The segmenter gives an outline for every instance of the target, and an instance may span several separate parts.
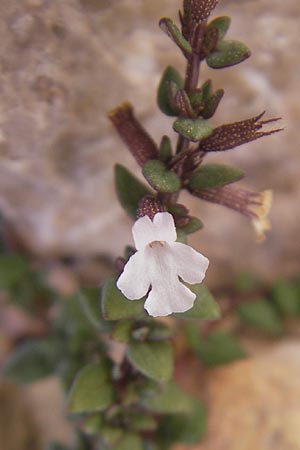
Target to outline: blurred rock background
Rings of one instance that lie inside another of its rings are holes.
[[[137,115],[158,143],[162,134],[169,133],[176,138],[171,129],[171,120],[163,116],[156,107],[155,92],[161,74],[166,65],[172,64],[184,71],[184,62],[180,53],[157,27],[158,18],[167,15],[175,19],[182,0],[154,0],[150,2],[134,0],[26,0],[2,0],[0,4],[1,25],[0,94],[0,211],[21,236],[28,247],[40,255],[72,254],[87,255],[97,252],[113,256],[120,255],[125,244],[132,242],[130,232],[131,222],[119,207],[113,188],[113,165],[117,161],[139,173],[139,169],[116,135],[105,115],[107,111],[128,98],[134,104]],[[300,216],[298,205],[300,196],[299,168],[300,158],[298,148],[300,105],[298,98],[300,61],[298,56],[300,43],[299,24],[300,6],[298,0],[243,0],[221,0],[215,14],[225,13],[233,17],[229,37],[247,42],[254,55],[242,65],[219,71],[212,71],[203,66],[202,79],[212,78],[216,88],[224,87],[226,95],[214,120],[214,125],[250,117],[266,109],[266,117],[283,116],[285,131],[226,153],[207,158],[237,164],[248,173],[242,185],[258,190],[272,188],[275,193],[275,203],[271,214],[272,230],[263,246],[254,246],[252,229],[246,219],[215,205],[209,205],[190,197],[185,198],[193,213],[204,219],[206,229],[192,237],[191,242],[211,259],[210,281],[220,283],[238,269],[252,269],[267,277],[293,273],[299,265],[300,248],[298,235]]]

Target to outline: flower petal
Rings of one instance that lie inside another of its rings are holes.
[[[199,283],[204,279],[206,270],[207,270],[209,264],[209,260],[204,256],[189,246],[184,244],[175,242],[170,246],[173,254],[174,259],[177,269],[177,274],[185,281],[192,284]]]
[[[144,306],[147,311],[150,315],[155,317],[160,316],[165,316],[174,313],[184,312],[191,308],[192,308],[196,295],[193,293],[176,278],[166,280],[161,277],[160,283],[153,285]]]
[[[145,296],[150,286],[150,281],[148,276],[145,258],[145,254],[143,251],[139,251],[131,256],[117,282],[118,289],[122,292],[124,296],[131,300],[139,299]]]
[[[148,216],[143,216],[136,221],[133,226],[132,231],[136,249],[141,250],[145,248],[148,244],[156,240],[156,231],[154,226],[151,220]]]
[[[170,213],[166,212],[161,212],[163,213],[158,213],[154,216],[153,223],[155,230],[156,239],[154,240],[160,241],[164,241],[170,243],[175,242],[177,238],[177,235],[173,217]]]

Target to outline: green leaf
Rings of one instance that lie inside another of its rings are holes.
[[[165,341],[153,342],[148,342],[132,341],[128,347],[127,356],[129,360],[135,368],[146,376],[151,378],[159,382],[163,382],[167,381],[171,378],[173,370],[173,353],[171,344]]]
[[[145,432],[154,431],[157,427],[157,423],[155,419],[151,416],[140,412],[130,417],[130,419],[129,426],[131,430],[139,432]]]
[[[158,437],[160,444],[160,448],[167,448],[174,443],[178,442],[182,442],[190,444],[196,443],[205,435],[207,428],[207,417],[206,410],[203,404],[196,399],[194,399],[192,403],[193,408],[191,414],[181,414],[169,416],[164,418],[158,431]]]
[[[201,166],[191,177],[189,182],[189,186],[192,190],[212,188],[223,186],[237,181],[244,177],[244,172],[237,168],[226,165],[220,164],[207,164]]]
[[[56,333],[67,338],[66,344],[71,351],[75,351],[76,343],[81,347],[82,341],[88,338],[94,339],[96,332],[94,327],[91,327],[91,323],[83,313],[81,304],[80,304],[78,295],[76,295],[61,302],[58,316],[54,323],[54,329]]]
[[[170,102],[169,93],[170,90],[169,85],[170,82],[173,82],[176,87],[176,92],[184,87],[184,82],[182,78],[178,72],[172,66],[168,66],[164,72],[161,79],[158,89],[157,98],[157,103],[161,111],[165,114],[169,116],[176,116],[178,111]]]
[[[185,245],[187,242],[187,235],[185,231],[181,228],[177,228],[176,230],[177,234],[177,237],[176,242],[184,243]]]
[[[242,321],[249,325],[269,334],[277,336],[281,334],[283,330],[282,327],[282,322],[279,315],[273,306],[268,300],[264,298],[259,299],[246,303],[240,306],[238,310],[238,313]]]
[[[138,434],[136,434],[128,432],[129,433],[124,433],[122,437],[119,441],[114,447],[113,450],[143,450],[143,446],[141,438]]]
[[[46,340],[39,340],[26,343],[17,348],[7,362],[4,368],[4,375],[15,381],[25,383],[31,383],[44,378],[51,376],[55,373],[56,367],[62,355],[64,350],[62,341],[55,338],[50,338]]]
[[[262,287],[262,283],[260,279],[255,274],[246,272],[239,273],[235,281],[235,287],[239,292],[244,293],[252,291],[256,289],[256,290]]]
[[[202,116],[204,119],[208,119],[212,117],[215,113],[218,107],[220,102],[222,99],[224,95],[224,91],[223,89],[219,89],[213,94],[212,94],[206,102],[205,106],[202,112]]]
[[[250,51],[246,45],[238,41],[221,41],[218,45],[216,50],[209,54],[206,59],[208,66],[212,68],[217,69],[228,67],[241,63],[251,55]]]
[[[51,443],[47,446],[46,450],[70,450],[70,448],[57,442],[53,442]]]
[[[190,44],[183,36],[179,29],[171,19],[167,18],[162,18],[159,23],[160,28],[171,38],[182,51],[185,55],[190,55],[192,52],[192,48]]]
[[[207,366],[214,366],[226,364],[245,357],[246,354],[236,337],[229,333],[225,332],[217,332],[212,334],[207,337],[200,336],[196,324],[189,324],[186,328],[186,334],[189,345],[198,355],[202,361]]]
[[[153,321],[150,328],[148,336],[148,340],[151,341],[159,341],[167,339],[169,339],[173,336],[174,332],[169,326],[161,322],[157,321]]]
[[[76,358],[74,355],[70,355],[66,356],[62,359],[58,365],[56,370],[56,374],[60,379],[60,381],[65,392],[69,392],[70,388],[72,385],[76,376],[86,362],[86,358],[82,358],[82,355],[78,354]]]
[[[180,117],[175,121],[173,125],[173,129],[184,137],[194,142],[200,141],[203,138],[208,137],[212,133],[213,129],[207,120],[201,118],[195,119],[184,118]]]
[[[147,409],[155,413],[160,414],[168,414],[187,413],[191,412],[192,408],[192,404],[191,397],[184,392],[183,393],[182,389],[173,381],[163,386],[161,392],[151,392],[147,394],[142,395],[141,400],[141,405]]]
[[[160,145],[159,152],[159,159],[164,162],[168,162],[172,156],[172,146],[170,138],[168,136],[164,135],[162,138]]]
[[[207,29],[216,28],[218,29],[218,34],[219,40],[222,40],[229,28],[231,23],[231,18],[228,16],[219,16],[209,22]]]
[[[201,89],[203,100],[204,101],[206,102],[212,94],[212,81],[209,79],[202,84]]]
[[[272,289],[271,295],[273,300],[277,307],[280,312],[285,315],[296,316],[300,313],[300,295],[296,286],[292,283],[288,281],[282,280],[278,280],[275,284]]]
[[[115,165],[115,184],[118,198],[121,204],[124,209],[131,217],[136,218],[139,201],[146,195],[151,194],[151,191],[139,180],[133,175],[124,167],[120,165]]]
[[[199,219],[195,217],[191,217],[191,219],[189,223],[183,227],[181,227],[181,229],[184,233],[189,234],[193,233],[203,228],[204,225],[203,224]]]
[[[108,445],[109,449],[113,448],[115,450],[115,445],[119,444],[122,440],[124,435],[124,431],[125,430],[120,427],[106,426],[102,428],[101,433],[101,444],[99,448],[99,450],[103,450],[102,449],[103,440],[106,445]]]
[[[27,259],[21,255],[17,254],[0,254],[0,289],[6,289],[10,288],[14,286],[24,279],[27,275],[29,271],[29,267]]]
[[[129,342],[131,338],[131,333],[132,327],[133,325],[131,321],[120,321],[113,330],[112,334],[112,338],[117,341],[120,342]]]
[[[83,429],[85,433],[92,435],[97,434],[104,428],[104,418],[102,414],[96,414],[91,416],[86,419],[85,420],[82,426]]]
[[[192,285],[187,285],[192,292],[196,294],[196,297],[193,308],[183,313],[177,313],[172,316],[182,319],[192,319],[211,320],[215,320],[220,318],[220,309],[218,304],[206,286],[202,283],[198,284]]]
[[[108,320],[118,320],[141,316],[145,315],[144,308],[144,299],[138,300],[128,300],[121,292],[117,287],[116,284],[117,279],[114,277],[107,280],[102,290],[102,299],[101,297],[102,310],[104,318]]]
[[[176,192],[180,189],[181,183],[180,179],[175,172],[168,170],[167,166],[161,161],[157,160],[150,160],[144,164],[143,169],[143,173],[145,177],[149,183],[153,188],[159,192],[166,193],[171,193]]]
[[[95,329],[99,331],[106,331],[106,332],[111,330],[112,325],[109,321],[105,320],[102,316],[101,305],[100,306],[101,291],[99,288],[91,287],[85,287],[87,288],[82,288],[78,295],[79,302],[85,315]]]
[[[110,380],[110,365],[109,361],[102,359],[99,362],[85,366],[78,374],[71,389],[69,403],[69,410],[73,413],[82,413],[102,411],[114,402],[114,398],[115,394],[113,386]]]

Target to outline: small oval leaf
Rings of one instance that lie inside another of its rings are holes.
[[[190,44],[183,36],[179,29],[176,25],[171,19],[167,18],[162,18],[159,23],[160,28],[169,36],[182,51],[184,55],[190,55],[192,52],[192,48]]]
[[[180,179],[175,172],[168,170],[167,166],[161,161],[157,160],[149,160],[143,167],[143,173],[145,177],[149,183],[153,188],[159,192],[166,193],[171,193],[176,192],[180,189],[181,183]]]
[[[184,392],[182,390],[176,383],[172,381],[164,386],[160,392],[151,393],[147,393],[142,396],[141,403],[145,408],[155,413],[160,414],[168,414],[189,413],[192,408],[191,397]]]
[[[133,175],[124,167],[121,165],[115,165],[115,184],[118,197],[120,203],[124,209],[131,217],[136,218],[139,201],[146,195],[151,195],[151,191],[139,180]]]
[[[218,29],[218,34],[219,40],[222,40],[229,28],[231,23],[231,18],[228,16],[218,16],[210,22],[209,23],[207,29],[216,28]]]
[[[114,389],[109,377],[110,363],[103,359],[101,361],[86,366],[80,371],[75,380],[70,393],[69,406],[70,413],[82,413],[102,411],[106,409],[109,405],[113,403],[115,394]]]
[[[192,292],[196,294],[196,299],[195,299],[193,307],[189,310],[183,313],[178,313],[174,314],[177,318],[184,319],[192,319],[211,320],[215,320],[220,318],[220,309],[218,304],[206,286],[202,283],[198,284],[192,285],[188,285],[188,287]]]
[[[181,229],[184,233],[189,234],[193,233],[203,228],[204,225],[203,224],[198,218],[194,217],[190,217],[190,220],[188,224],[182,227],[181,228]]]
[[[159,382],[166,382],[171,378],[173,370],[173,352],[171,344],[165,341],[153,342],[147,342],[133,341],[128,345],[127,357],[136,369],[145,375]]]
[[[218,44],[217,49],[208,55],[206,59],[208,66],[215,69],[219,69],[229,67],[241,63],[251,55],[250,51],[246,45],[238,41],[223,41]]]
[[[207,164],[201,166],[192,176],[189,182],[189,186],[192,190],[213,188],[223,186],[237,181],[244,177],[244,172],[240,169],[232,167],[227,165],[219,164]]]
[[[176,116],[178,111],[173,106],[170,102],[169,95],[170,90],[169,87],[169,83],[172,82],[176,88],[175,93],[180,89],[184,88],[184,82],[182,78],[175,68],[168,66],[165,70],[162,76],[158,89],[157,98],[157,102],[160,109],[163,113],[169,116]]]
[[[96,330],[106,332],[111,330],[111,323],[103,318],[101,308],[100,302],[101,296],[101,291],[99,288],[91,287],[84,287],[78,294],[78,299],[84,314],[91,324]]]
[[[116,285],[116,278],[114,277],[107,280],[102,290],[101,305],[104,318],[111,320],[119,320],[144,315],[144,299],[136,300],[128,300],[121,292]]]
[[[262,298],[246,303],[240,306],[238,310],[238,313],[242,321],[248,325],[252,326],[270,335],[276,336],[281,334],[283,330],[283,325],[280,317],[274,306],[265,298]]]
[[[200,118],[196,119],[182,118],[178,118],[173,125],[173,129],[184,137],[194,142],[198,141],[205,137],[208,137],[212,133],[213,129],[207,120]]]

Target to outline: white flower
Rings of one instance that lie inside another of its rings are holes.
[[[200,283],[204,278],[209,263],[208,259],[187,245],[176,242],[177,235],[173,218],[170,213],[162,212],[155,215],[153,221],[147,216],[140,218],[134,223],[132,232],[137,252],[130,258],[117,282],[117,286],[128,299],[133,300],[143,298],[151,288],[144,305],[148,313],[152,316],[165,316],[177,312],[184,312],[192,308],[196,295],[181,282],[179,278],[190,284]]]

